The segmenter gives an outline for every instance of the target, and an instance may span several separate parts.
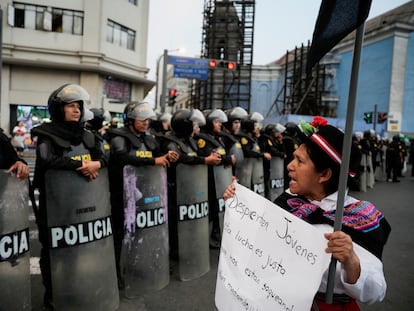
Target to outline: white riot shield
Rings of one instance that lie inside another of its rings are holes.
[[[263,163],[263,159],[261,158],[248,158],[250,159],[248,160],[252,162],[252,184],[250,189],[256,193],[260,195],[265,196],[264,175]]]
[[[179,275],[181,280],[185,281],[195,279],[207,273],[210,269],[209,242],[209,220],[208,216],[209,212],[208,197],[208,167],[205,165],[192,165],[178,164],[176,170],[177,200],[177,216],[179,267]]]
[[[250,189],[251,189],[252,183],[252,179],[253,163],[252,158],[249,158],[245,157],[241,164],[236,166],[236,171],[235,173],[239,183],[244,186]]]
[[[284,192],[284,161],[282,158],[278,157],[272,157],[270,161],[270,166],[269,189],[269,200],[273,202],[278,196]]]
[[[213,166],[214,174],[216,193],[218,208],[218,212],[220,227],[220,236],[223,229],[224,222],[225,206],[225,202],[223,196],[224,192],[228,185],[232,184],[232,170],[231,166],[225,167],[221,165],[219,166]]]
[[[127,165],[124,169],[124,202],[125,232],[122,253],[122,257],[124,261],[125,279],[125,296],[130,299],[141,295],[145,292],[159,290],[169,284],[169,251],[167,197],[167,178],[166,169],[160,166],[142,166],[138,167]]]
[[[53,301],[57,310],[116,310],[119,305],[119,297],[115,264],[114,248],[112,235],[111,212],[107,172],[105,168],[99,170],[99,177],[91,182],[76,172],[64,170],[48,170],[45,175],[47,220],[48,227],[53,297]]]
[[[28,193],[28,181],[22,181],[2,171],[0,173],[0,310],[11,310],[15,311],[26,310],[31,310],[30,260],[29,245],[29,216]]]

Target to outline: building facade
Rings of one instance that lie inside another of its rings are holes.
[[[414,1],[410,1],[405,4],[367,21],[365,27],[365,32],[360,66],[356,107],[354,119],[354,131],[363,131],[375,128],[378,135],[385,136],[390,136],[396,133],[403,133],[414,137],[414,71]],[[328,105],[334,106],[333,118],[329,118],[332,123],[344,129],[347,111],[349,87],[355,31],[345,38],[322,59],[320,64],[324,66],[326,73],[325,92],[322,99]],[[268,122],[282,122],[304,120],[310,120],[313,116],[289,115],[283,115],[274,103],[284,86],[285,64],[280,63],[280,59],[266,66],[254,66],[252,80],[252,98],[251,111],[258,111],[267,117]],[[375,114],[373,122],[368,124],[364,120],[364,115],[367,111]],[[387,121],[379,124],[376,117],[381,113],[386,113]],[[267,69],[269,73],[266,78],[262,71]],[[278,74],[269,74],[274,70],[278,70]]]
[[[143,99],[155,83],[147,79],[147,47],[149,0],[30,0],[14,1],[0,0],[2,11],[2,65],[1,88],[0,125],[7,133],[14,126],[13,121],[24,120],[29,128],[35,125],[43,119],[47,119],[47,100],[50,93],[58,87],[66,83],[74,83],[82,85],[91,95],[91,107],[103,108],[115,115],[121,114],[127,101]]]

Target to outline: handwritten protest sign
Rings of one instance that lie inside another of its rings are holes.
[[[226,201],[226,208],[216,287],[215,299],[218,310],[239,310],[257,311],[261,310],[284,311],[310,311],[313,298],[319,287],[323,273],[328,267],[330,259],[329,255],[325,253],[327,242],[321,233],[307,223],[237,183],[235,197]]]

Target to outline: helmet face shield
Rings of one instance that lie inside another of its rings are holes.
[[[211,112],[210,113],[207,117],[207,119],[213,121],[214,119],[218,119],[220,122],[224,123],[228,121],[227,115],[220,109],[216,109]]]
[[[234,107],[229,113],[229,119],[233,119],[231,120],[238,119],[246,119],[248,116],[248,114],[246,110],[240,107]]]
[[[204,126],[206,124],[206,120],[205,117],[202,112],[198,109],[193,109],[192,112],[191,121],[192,121],[198,124],[198,126]]]
[[[57,122],[62,122],[65,120],[64,107],[66,105],[75,102],[79,103],[81,112],[81,120],[85,121],[84,117],[87,113],[86,106],[90,104],[90,97],[88,93],[84,88],[79,85],[73,84],[65,84],[60,87],[51,93],[48,100],[48,108],[52,121]],[[90,113],[89,116],[85,116],[88,118],[90,117]]]
[[[156,119],[156,115],[150,104],[146,103],[139,103],[129,111],[127,113],[127,118],[130,119],[143,121],[149,119]]]
[[[56,95],[56,97],[60,99],[61,101],[65,103],[69,103],[77,101],[82,101],[84,105],[89,105],[90,103],[90,97],[88,93],[85,89],[78,85],[73,84],[69,84],[61,89]]]

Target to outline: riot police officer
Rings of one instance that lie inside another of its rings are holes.
[[[255,192],[264,196],[265,192],[264,185],[263,158],[270,160],[272,156],[267,152],[263,152],[260,147],[258,139],[259,135],[259,122],[264,118],[255,111],[246,120],[242,120],[240,133],[236,135],[241,144],[244,156],[243,162],[241,166],[236,168],[236,176],[241,184],[249,188]]]
[[[221,157],[216,151],[205,157],[197,155],[197,143],[192,137],[195,126],[205,123],[204,115],[197,109],[179,109],[173,115],[171,121],[172,132],[164,136],[163,143],[163,150],[175,150],[180,156],[177,162],[171,164],[168,170],[168,201],[170,257],[173,261],[178,260],[180,280],[189,280],[200,276],[209,270],[209,234],[208,207],[208,185],[207,180],[208,169],[206,165],[218,165],[221,161]]]
[[[81,271],[75,271],[76,267],[72,266],[74,260],[80,266],[83,255],[90,260],[98,260],[96,250],[85,249],[78,245],[75,251],[65,253],[62,249],[67,249],[73,241],[68,242],[64,239],[58,239],[58,235],[51,233],[63,231],[62,223],[67,226],[77,222],[83,223],[88,215],[94,216],[97,212],[102,221],[110,221],[109,195],[106,201],[105,189],[100,189],[100,197],[103,201],[98,201],[92,193],[88,193],[88,187],[100,187],[105,184],[106,173],[100,174],[106,163],[92,133],[84,128],[83,119],[85,105],[89,103],[89,95],[83,87],[75,84],[65,84],[51,93],[48,100],[48,108],[52,122],[43,124],[32,129],[32,135],[38,137],[37,142],[34,182],[34,187],[39,188],[39,210],[37,220],[39,231],[39,239],[42,245],[40,261],[40,265],[45,289],[44,304],[49,307],[64,308],[68,305],[73,304],[83,305],[87,303],[95,304],[95,299],[99,299],[110,307],[117,307],[119,299],[112,286],[106,282],[97,283],[84,284],[88,287],[80,292],[78,281],[83,276]],[[101,267],[105,266],[109,275],[112,264],[114,281],[116,277],[115,270],[115,264],[111,255],[113,251],[113,243],[111,239],[109,245],[101,237],[102,243],[100,249],[110,252],[100,262]],[[99,211],[90,207],[72,206],[79,197],[86,201],[91,199],[91,206],[101,205]],[[92,287],[98,287],[101,294],[93,297],[88,297],[88,291]],[[71,295],[70,302],[60,286],[65,282],[65,291]],[[71,193],[66,194],[63,188],[71,185]],[[72,282],[59,278],[66,278],[70,272]],[[96,242],[91,231],[89,242]],[[111,233],[107,231],[105,237],[111,238]],[[52,282],[52,269],[55,274]],[[74,208],[78,209],[78,214],[74,212]],[[90,188],[97,192],[97,188]],[[93,280],[93,276],[88,279]],[[100,214],[104,211],[105,215]],[[60,267],[57,271],[56,266]]]
[[[220,109],[215,109],[210,111],[206,111],[206,125],[201,128],[201,131],[196,138],[199,150],[199,154],[206,157],[214,152],[218,153],[221,159],[220,164],[215,166],[209,166],[208,175],[209,206],[210,210],[209,215],[210,219],[211,233],[210,246],[213,248],[218,248],[221,240],[220,221],[220,217],[219,213],[224,213],[224,201],[222,198],[226,185],[232,181],[232,165],[235,163],[236,159],[235,155],[231,155],[227,152],[226,147],[222,138],[222,124],[227,121],[227,115]]]
[[[280,124],[268,124],[264,129],[262,134],[259,138],[259,143],[261,150],[268,153],[272,156],[269,160],[265,158],[263,159],[263,163],[265,187],[265,197],[272,201],[283,192],[284,185],[283,180],[284,158],[286,157],[282,140],[283,138],[281,133],[285,132],[285,127]],[[274,192],[271,196],[271,189],[280,189]]]
[[[158,166],[168,167],[171,162],[175,162],[179,156],[175,151],[169,151],[163,154],[160,149],[159,143],[148,133],[150,120],[155,117],[155,113],[152,108],[148,103],[141,102],[132,102],[125,107],[124,113],[125,127],[115,129],[111,129],[107,132],[110,137],[110,155],[109,168],[110,186],[111,204],[113,221],[114,243],[119,287],[124,288],[123,272],[121,270],[121,250],[125,232],[124,229],[124,209],[126,202],[124,202],[124,168],[126,165],[135,167]]]
[[[233,165],[233,175],[237,174],[236,173],[236,167],[242,165],[244,158],[242,147],[240,143],[237,138],[241,128],[241,122],[247,118],[248,114],[246,110],[241,107],[235,107],[226,111],[228,121],[223,124],[224,125],[222,133],[221,132],[222,139],[226,147],[226,149],[230,155],[234,155],[235,159],[235,163]]]

